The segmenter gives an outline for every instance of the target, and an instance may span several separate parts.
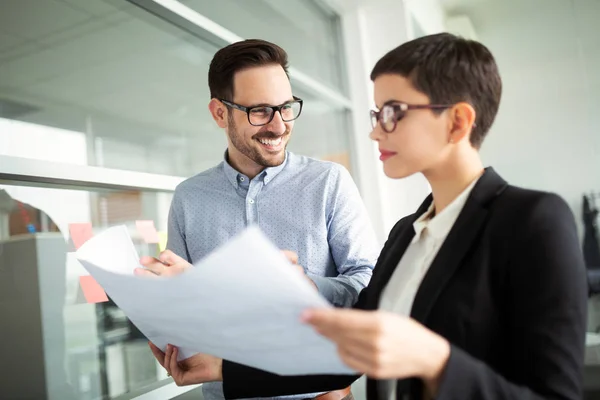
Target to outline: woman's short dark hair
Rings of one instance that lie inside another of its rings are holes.
[[[277,45],[267,41],[258,39],[249,39],[242,41],[233,43],[217,51],[214,56],[209,67],[208,80],[211,98],[215,98],[233,101],[234,89],[234,77],[236,73],[245,69],[262,66],[276,64],[281,66],[288,75],[288,57],[286,52],[282,48]]]
[[[429,97],[432,104],[454,104],[460,102],[467,102],[472,105],[476,112],[476,125],[471,132],[471,143],[476,149],[480,147],[496,116],[501,98],[502,84],[497,65],[493,56],[486,46],[476,41],[465,39],[446,32],[419,38],[405,43],[387,53],[376,64],[371,73],[371,81],[384,74],[397,74],[409,79],[415,88]]]

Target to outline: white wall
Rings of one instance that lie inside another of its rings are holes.
[[[600,192],[600,77],[600,2],[593,0],[580,0],[568,1],[554,0],[502,1],[482,0],[476,5],[456,10],[457,14],[465,13],[472,21],[479,40],[488,46],[497,59],[504,85],[502,102],[497,119],[481,150],[485,163],[492,166],[511,183],[525,187],[556,192],[563,196],[572,208],[582,234],[581,201],[583,193],[593,190]],[[588,329],[593,332],[600,328],[600,297],[596,296],[589,302]]]
[[[414,19],[420,26],[424,34],[433,34],[445,31],[445,18],[446,20],[445,12],[438,0],[404,0],[404,4]]]
[[[504,82],[504,94],[497,120],[482,149],[483,162],[493,166],[511,183],[527,187],[558,192],[567,200],[579,220],[582,193],[591,190],[600,190],[600,96],[600,31],[597,27],[600,20],[600,3],[594,0],[529,0],[525,2],[514,0],[441,1],[446,5],[452,5],[453,9],[446,13],[437,1],[347,0],[328,0],[342,15],[354,108],[355,144],[359,168],[358,181],[380,238],[385,238],[394,221],[415,210],[430,189],[421,175],[398,181],[392,181],[383,176],[373,145],[367,137],[370,128],[366,110],[372,106],[372,88],[368,75],[375,62],[387,51],[414,36],[415,32],[430,34],[445,30],[444,18],[454,15],[465,15],[471,18],[478,39],[490,47],[497,59]]]
[[[390,230],[399,219],[415,211],[430,191],[429,185],[420,174],[401,180],[392,180],[384,176],[378,156],[377,145],[367,137],[371,129],[368,110],[374,107],[372,84],[368,76],[376,62],[388,51],[413,38],[416,31],[425,34],[437,33],[444,30],[443,11],[436,0],[325,0],[340,13],[345,41],[346,62],[350,83],[350,95],[353,102],[354,146],[358,173],[356,177],[379,240],[382,245]]]
[[[600,83],[600,2],[592,0],[577,0],[573,2],[557,0],[530,0],[526,2],[510,0],[506,1],[490,1],[467,10],[474,24],[479,40],[488,46],[497,58],[504,85],[501,107],[495,124],[481,150],[485,163],[491,165],[511,183],[528,187],[557,192],[566,198],[580,221],[581,197],[584,191],[600,190]]]

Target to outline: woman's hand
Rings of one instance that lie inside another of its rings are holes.
[[[302,319],[313,326],[318,332],[336,343],[341,358],[350,367],[374,379],[400,379],[410,377],[418,377],[424,380],[431,395],[435,395],[439,379],[444,369],[450,354],[450,346],[446,339],[438,335],[412,319],[383,311],[363,311],[344,309],[320,309],[307,311]]]

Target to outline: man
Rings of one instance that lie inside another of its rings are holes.
[[[217,125],[227,133],[228,145],[224,160],[219,165],[187,180],[178,186],[174,195],[169,218],[168,249],[193,264],[252,224],[256,224],[279,248],[297,253],[298,261],[321,294],[333,304],[340,307],[352,306],[357,300],[359,293],[369,282],[378,252],[371,226],[357,189],[348,172],[340,165],[295,155],[286,151],[295,121],[301,114],[303,101],[293,95],[287,72],[288,62],[286,52],[277,45],[261,40],[247,40],[230,45],[216,52],[209,69],[209,84],[211,95],[209,109]],[[223,398],[221,383],[209,383],[202,386],[206,400]],[[343,398],[346,392],[325,394],[323,398],[338,399]],[[167,268],[159,268],[154,272],[166,274],[175,273]],[[294,396],[298,398],[314,398],[321,393]],[[170,255],[167,251],[160,258],[168,263]]]

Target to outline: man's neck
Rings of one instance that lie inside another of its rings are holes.
[[[230,148],[227,153],[227,162],[236,170],[242,174],[248,177],[249,180],[251,180],[263,171],[266,168],[263,166],[258,164],[244,155],[234,150],[232,152]]]

